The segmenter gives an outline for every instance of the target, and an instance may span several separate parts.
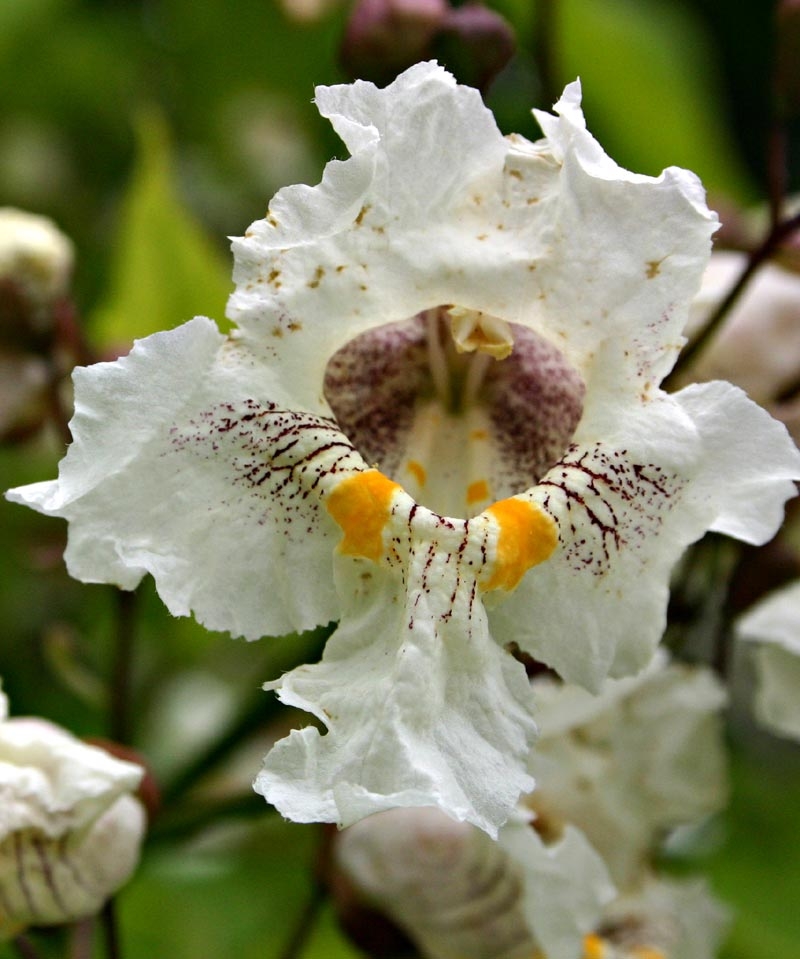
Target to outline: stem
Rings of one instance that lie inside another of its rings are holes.
[[[276,697],[271,697],[260,693],[258,697],[239,717],[234,720],[218,739],[213,742],[184,768],[163,790],[163,801],[165,807],[173,803],[184,794],[200,779],[208,773],[229,755],[231,751],[241,745],[247,736],[278,712],[280,705]]]
[[[106,956],[110,959],[121,959],[122,953],[120,943],[116,905],[113,898],[106,902],[100,917],[103,929],[106,949]]]
[[[158,843],[179,841],[190,837],[207,825],[228,817],[261,816],[270,815],[273,811],[252,791],[245,794],[200,804],[196,802],[187,803],[189,813],[173,812],[163,814],[150,831],[149,840]]]
[[[25,935],[19,935],[13,939],[13,945],[16,951],[22,959],[40,959],[40,954],[31,941]]]
[[[92,959],[94,941],[95,917],[90,917],[74,922],[71,927],[71,936],[69,950],[70,959]]]
[[[308,942],[314,926],[326,897],[326,892],[323,886],[318,882],[314,882],[308,899],[302,911],[291,930],[289,938],[282,951],[278,954],[278,959],[299,959]]]
[[[136,613],[138,602],[137,594],[133,591],[115,590],[116,616],[116,631],[114,657],[112,668],[109,710],[110,737],[113,741],[124,744],[129,743],[131,736],[130,710],[132,661],[135,636]]]
[[[726,296],[712,313],[704,327],[698,334],[683,350],[674,368],[662,385],[668,390],[675,385],[678,373],[686,369],[699,352],[705,348],[743,292],[753,275],[764,262],[769,259],[782,240],[800,227],[800,214],[796,214],[789,219],[775,225],[771,228],[761,245],[749,255],[748,262],[738,279]]]

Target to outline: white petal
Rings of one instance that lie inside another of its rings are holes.
[[[0,843],[0,859],[6,868],[0,869],[0,899],[4,904],[0,917],[0,940],[14,935],[28,925],[47,925],[71,922],[97,913],[106,901],[129,879],[137,864],[146,822],[144,806],[131,795],[122,795],[94,820],[80,829],[53,840],[30,829],[14,832]]]
[[[767,597],[739,620],[736,627],[739,638],[751,645],[757,679],[755,698],[756,717],[767,727],[780,735],[800,740],[800,584],[795,583]]]
[[[583,834],[570,825],[557,842],[548,845],[526,821],[514,820],[501,829],[499,840],[510,856],[521,867],[524,885],[524,909],[529,927],[548,959],[574,959],[581,954],[581,942],[584,936],[595,928],[604,907],[610,902],[616,891],[602,860]]]
[[[324,736],[314,727],[298,730],[272,748],[255,787],[287,817],[299,821],[333,821],[345,826],[373,812],[396,806],[436,805],[457,820],[468,820],[494,835],[522,792],[533,785],[523,766],[535,733],[530,689],[523,668],[490,639],[482,606],[474,588],[448,557],[424,547],[409,564],[407,589],[395,575],[359,560],[341,559],[340,588],[347,604],[339,628],[327,644],[321,663],[297,668],[272,685],[283,701],[314,713],[328,729]]]
[[[782,522],[784,502],[796,494],[795,482],[800,466],[800,455],[784,427],[753,402],[740,389],[725,383],[710,383],[687,387],[674,396],[692,418],[700,433],[706,455],[695,483],[694,497],[705,504],[710,529],[755,544],[762,544],[772,537]]]
[[[591,408],[577,429],[574,446],[527,496],[552,515],[559,528],[559,547],[549,560],[529,572],[514,594],[490,613],[492,633],[502,642],[513,641],[557,670],[564,679],[596,690],[604,677],[634,674],[647,664],[664,630],[670,570],[684,549],[710,528],[752,542],[765,542],[781,524],[783,503],[796,492],[791,478],[800,476],[800,457],[784,428],[729,384],[716,383],[690,387],[672,397],[660,396],[636,411],[614,411],[617,421],[606,420],[604,411]]]
[[[86,744],[57,726],[39,718],[13,718],[0,723],[0,792],[4,799],[0,807],[0,841],[14,833],[29,830],[48,837],[57,838],[69,832],[82,830],[121,796],[137,789],[143,773],[140,766],[114,758],[103,750]]]
[[[139,340],[128,358],[75,371],[75,415],[71,424],[74,440],[60,468],[59,479],[11,491],[8,498],[71,521],[66,559],[71,575],[88,582],[111,582],[130,590],[147,571],[154,576],[159,593],[173,615],[195,614],[204,625],[253,638],[308,628],[338,617],[339,608],[333,584],[332,553],[340,532],[320,504],[326,476],[366,468],[333,421],[306,411],[296,400],[288,401],[256,345],[226,340],[211,322],[200,317],[175,330]]]
[[[538,115],[550,139],[531,144],[518,136],[505,141],[476,92],[459,86],[435,64],[419,64],[382,91],[365,82],[317,91],[317,104],[349,145],[351,159],[329,163],[319,187],[293,186],[276,195],[267,218],[252,225],[244,238],[234,241],[237,289],[230,300],[230,314],[241,327],[262,334],[287,321],[303,324],[298,335],[275,345],[288,378],[301,373],[310,383],[321,384],[325,359],[359,333],[447,303],[536,330],[561,350],[581,375],[593,372],[599,348],[611,338],[619,345],[619,373],[608,387],[608,397],[637,396],[667,373],[679,348],[690,301],[700,282],[717,219],[706,209],[696,177],[672,168],[657,179],[632,175],[612,162],[585,130],[575,87],[564,96],[562,119]]]
[[[643,865],[659,845],[667,831],[679,825],[694,823],[723,807],[727,797],[726,759],[721,712],[726,697],[711,671],[667,664],[660,658],[640,677],[607,682],[601,695],[594,697],[584,690],[538,677],[532,684],[539,706],[541,735],[529,762],[538,786],[525,802],[547,821],[570,822],[582,830],[608,866],[614,881],[624,888],[637,880]]]

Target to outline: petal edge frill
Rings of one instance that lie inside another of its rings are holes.
[[[523,667],[491,640],[481,602],[462,577],[453,600],[450,583],[428,595],[415,585],[413,562],[407,591],[400,577],[362,561],[341,557],[342,594],[351,597],[337,632],[329,639],[321,663],[299,667],[265,688],[276,688],[282,701],[313,713],[329,728],[323,736],[314,726],[294,731],[268,754],[254,787],[285,815],[296,821],[330,821],[346,826],[371,813],[399,806],[437,806],[454,819],[469,821],[495,836],[522,792],[534,786],[525,769],[526,755],[535,735],[532,695]]]
[[[210,320],[200,317],[178,328],[137,342],[128,357],[76,371],[76,412],[71,425],[74,438],[56,481],[10,490],[8,498],[70,521],[66,560],[71,575],[86,582],[107,582],[132,590],[146,573],[152,573],[161,598],[174,615],[194,614],[203,625],[252,639],[310,628],[339,617],[339,605],[333,582],[332,554],[340,533],[321,502],[329,479],[365,469],[363,461],[332,420],[286,403],[254,344],[224,338]]]

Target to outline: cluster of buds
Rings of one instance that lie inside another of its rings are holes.
[[[600,697],[542,675],[533,680],[541,707],[541,738],[532,760],[538,787],[525,799],[526,815],[501,831],[499,843],[434,809],[393,810],[372,816],[340,833],[334,842],[330,883],[345,927],[376,956],[392,958],[398,938],[385,934],[388,919],[429,959],[528,959],[532,956],[563,959],[581,954],[587,959],[712,959],[725,924],[725,913],[700,880],[671,881],[659,876],[651,863],[672,828],[696,823],[723,807],[727,795],[721,713],[726,698],[710,671],[669,664],[659,655],[640,678],[609,682]]]
[[[385,84],[416,62],[436,58],[445,63],[458,79],[484,91],[512,57],[515,47],[513,29],[502,16],[477,1],[453,8],[447,0],[357,0],[351,12],[340,51],[342,66],[350,76]]]
[[[0,692],[0,909],[0,941],[16,936],[27,927],[62,924],[93,915],[129,879],[137,864],[146,824],[145,807],[135,794],[145,773],[139,765],[113,757],[103,749],[82,742],[63,729],[41,718],[8,718],[7,698]]]

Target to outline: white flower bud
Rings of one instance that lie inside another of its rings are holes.
[[[7,701],[0,693],[0,940],[10,938],[27,926],[64,923],[93,914],[128,879],[136,865],[146,820],[143,805],[132,795],[144,773],[136,764],[118,760],[99,748],[85,744],[61,728],[39,718],[6,719]]]
[[[8,207],[0,208],[0,283],[13,282],[33,308],[41,308],[66,294],[71,277],[74,255],[72,242],[49,218]]]

